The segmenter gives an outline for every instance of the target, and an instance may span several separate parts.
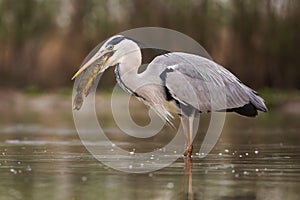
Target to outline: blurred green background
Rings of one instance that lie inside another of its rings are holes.
[[[300,89],[300,11],[300,1],[296,0],[157,0],[37,0],[0,0],[0,88],[47,90],[59,88],[71,88],[73,84],[70,78],[80,65],[85,56],[100,42],[112,35],[125,30],[138,27],[151,26],[165,27],[179,31],[192,37],[205,47],[214,60],[229,69],[248,85],[256,89],[266,88],[291,89]],[[113,79],[108,79],[103,82],[105,87],[112,86]]]

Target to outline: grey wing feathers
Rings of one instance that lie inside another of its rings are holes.
[[[202,57],[195,55],[183,53],[169,53],[168,56],[159,56],[152,62],[167,66],[165,77],[165,85],[173,97],[181,103],[190,105],[202,112],[215,111],[236,111],[235,108],[241,108],[250,103],[255,109],[256,113],[252,113],[251,116],[257,114],[256,110],[267,111],[266,107],[262,98],[258,96],[256,92],[243,84],[230,72],[221,66],[212,61]]]

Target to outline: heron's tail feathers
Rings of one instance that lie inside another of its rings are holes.
[[[267,112],[268,110],[264,102],[264,99],[260,97],[258,93],[256,91],[252,91],[251,102],[255,107],[256,109],[260,111]]]
[[[265,104],[263,99],[259,96],[257,92],[253,91],[251,91],[250,102],[241,107],[232,109],[232,111],[233,111],[241,115],[249,117],[253,117],[257,116],[258,112],[257,113],[258,109],[260,111],[267,112],[268,110]]]

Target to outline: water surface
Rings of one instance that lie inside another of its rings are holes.
[[[14,199],[53,199],[57,200],[104,199],[209,199],[223,200],[252,199],[275,199],[299,199],[300,177],[300,133],[299,115],[275,111],[261,115],[256,119],[249,119],[235,115],[229,114],[221,137],[212,152],[205,159],[200,159],[194,154],[192,160],[186,160],[182,157],[180,152],[175,152],[180,158],[168,167],[157,171],[143,174],[130,174],[114,170],[95,159],[85,148],[81,142],[72,123],[72,118],[68,107],[56,117],[49,119],[51,113],[45,116],[37,111],[32,111],[15,115],[11,114],[9,119],[4,120],[0,127],[0,199],[7,200]],[[109,115],[101,113],[98,119],[104,124],[107,135],[114,140],[114,144],[129,150],[134,147],[141,150],[156,148],[164,145],[168,138],[163,136],[160,140],[154,139],[145,143],[138,143],[127,138],[117,139],[121,132],[113,124]],[[195,150],[199,150],[201,136],[205,131],[207,121],[204,117],[195,144]],[[110,143],[92,140],[90,145],[98,145],[105,153],[110,147]],[[122,163],[122,158],[106,156],[105,161]],[[145,123],[143,112],[138,110],[136,115],[141,119],[140,123]],[[172,135],[171,129],[167,129],[165,135]],[[21,116],[29,115],[25,122]]]

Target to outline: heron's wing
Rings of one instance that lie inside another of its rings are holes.
[[[170,53],[165,56],[160,56],[153,60],[153,63],[166,66],[165,70],[161,75],[161,77],[165,83],[165,86],[173,97],[181,103],[190,105],[202,112],[215,111],[219,111],[242,107],[247,104],[252,103],[258,108],[265,109],[265,106],[262,99],[254,91],[243,84],[230,72],[221,66],[212,61],[202,57],[195,55],[183,53]]]

